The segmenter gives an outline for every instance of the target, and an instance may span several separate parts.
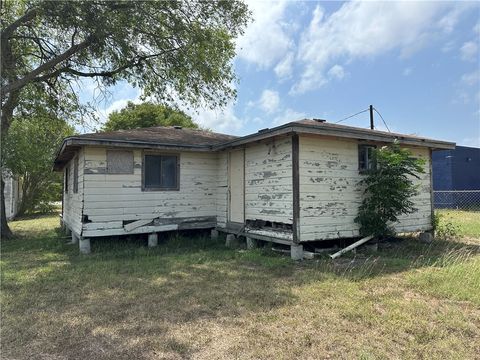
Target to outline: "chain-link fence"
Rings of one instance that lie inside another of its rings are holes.
[[[480,190],[453,190],[449,191],[434,191],[434,205],[435,209],[458,209],[465,210],[480,211]]]

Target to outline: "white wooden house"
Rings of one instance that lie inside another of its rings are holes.
[[[362,170],[369,167],[369,148],[390,143],[396,140],[403,146],[410,148],[415,155],[426,160],[425,172],[418,181],[421,192],[414,200],[418,211],[402,218],[394,227],[400,232],[428,231],[432,229],[431,150],[455,148],[453,143],[405,135],[332,124],[316,120],[301,120],[241,137],[176,127],[157,127],[105,133],[85,134],[65,139],[55,161],[54,169],[64,172],[65,180],[62,219],[74,240],[80,239],[81,250],[88,253],[92,237],[149,233],[152,246],[156,241],[157,233],[174,230],[210,228],[251,238],[276,242],[297,247],[305,242],[359,236],[359,226],[354,221],[363,195],[358,183],[362,176]]]

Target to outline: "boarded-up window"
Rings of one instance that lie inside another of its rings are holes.
[[[107,150],[107,174],[134,174],[134,159],[132,151],[114,150]]]
[[[361,171],[365,171],[375,169],[376,167],[375,161],[373,156],[373,152],[376,147],[377,146],[371,145],[359,145],[358,150],[358,156],[359,170]]]
[[[143,188],[146,190],[179,190],[179,172],[178,155],[167,155],[147,154],[144,156],[143,181]]]
[[[65,193],[68,193],[69,187],[69,166],[66,166],[65,169],[65,174],[64,185],[64,189]]]
[[[79,163],[78,156],[74,159],[73,178],[73,191],[74,193],[78,193],[78,177]]]

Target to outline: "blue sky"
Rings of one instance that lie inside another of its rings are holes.
[[[237,43],[237,56],[233,62],[240,81],[236,86],[239,97],[224,109],[214,111],[202,109],[192,115],[198,123],[215,131],[241,135],[303,118],[322,118],[332,122],[336,122],[373,104],[381,113],[392,131],[454,141],[461,145],[480,146],[480,4],[475,2],[298,2],[280,1],[272,2],[248,2],[254,19]],[[138,101],[140,92],[123,82],[111,89],[111,97],[99,105],[98,112],[102,118],[112,111],[123,107],[128,100]],[[369,127],[368,112],[341,123],[361,127]],[[81,93],[83,99],[91,98],[90,87],[86,86]],[[386,129],[377,115],[376,122],[379,129]]]

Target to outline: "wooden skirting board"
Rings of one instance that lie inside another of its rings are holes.
[[[206,217],[197,217],[175,218],[159,218],[133,221],[123,225],[119,222],[115,222],[116,227],[110,228],[107,222],[102,229],[100,224],[94,230],[92,228],[93,223],[85,224],[82,235],[84,238],[93,237],[112,236],[151,233],[170,231],[181,230],[201,229],[216,228],[216,219],[213,215]]]
[[[229,234],[234,234],[237,236],[242,236],[264,241],[270,242],[287,245],[291,245],[293,244],[292,240],[286,237],[282,238],[273,236],[273,231],[271,234],[267,235],[257,233],[246,230],[239,232],[233,229],[224,227],[215,227],[218,231]]]

